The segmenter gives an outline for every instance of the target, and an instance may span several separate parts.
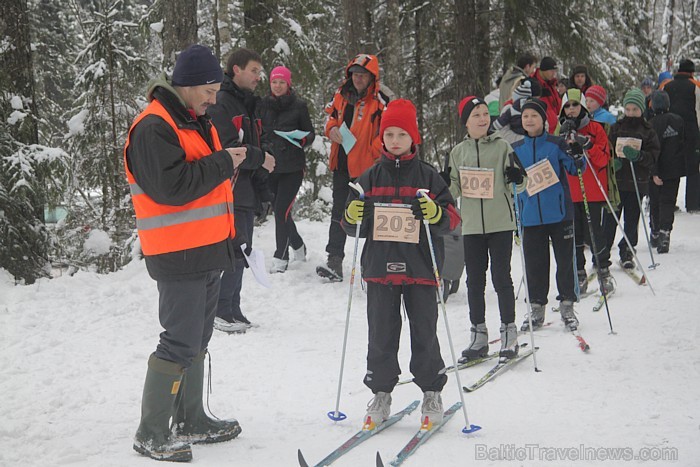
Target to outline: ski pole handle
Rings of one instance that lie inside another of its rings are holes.
[[[355,182],[348,182],[348,185],[353,189],[358,192],[360,200],[364,200],[365,195],[364,190],[360,184]]]

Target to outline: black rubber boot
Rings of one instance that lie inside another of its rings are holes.
[[[192,452],[189,444],[175,438],[171,431],[170,420],[174,410],[174,404],[181,382],[183,374],[183,368],[178,364],[157,358],[153,353],[149,359],[147,373],[143,391],[141,420],[134,440],[133,449],[143,455],[153,459],[165,461],[186,462],[192,460]]]
[[[206,414],[203,407],[203,400],[204,362],[206,351],[202,351],[194,360],[191,367],[185,372],[176,403],[176,411],[173,420],[175,432],[179,439],[195,444],[202,443],[215,443],[227,441],[237,437],[241,430],[239,423],[235,419],[225,420],[213,419]]]

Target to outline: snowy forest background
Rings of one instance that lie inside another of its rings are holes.
[[[224,60],[230,50],[243,45],[261,53],[266,71],[281,63],[292,70],[294,87],[307,100],[318,134],[322,130],[324,106],[340,82],[346,62],[359,52],[378,54],[382,68],[382,79],[397,95],[415,101],[424,141],[421,157],[436,164],[463,136],[455,110],[460,97],[470,94],[486,95],[497,79],[525,51],[557,58],[561,76],[568,76],[574,64],[586,64],[594,80],[608,90],[611,103],[618,102],[628,88],[667,69],[673,70],[682,57],[700,60],[700,2],[696,0],[450,0],[234,0],[3,0],[0,4],[0,266],[14,276],[17,283],[29,283],[51,274],[52,268],[116,271],[134,257],[135,232],[129,193],[122,166],[123,143],[131,121],[144,106],[147,81],[173,66],[176,52],[195,42],[210,46]],[[316,144],[308,154],[308,169],[297,216],[317,219],[329,213],[321,188],[331,185],[326,165],[326,144]],[[262,81],[258,93],[268,93],[268,82]]]

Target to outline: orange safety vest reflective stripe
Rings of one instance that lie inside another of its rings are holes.
[[[129,131],[124,150],[124,164],[135,211],[137,228],[143,253],[148,256],[174,252],[215,244],[227,238],[234,238],[235,234],[233,211],[233,195],[231,182],[227,179],[207,194],[182,206],[176,206],[159,204],[146,194],[138,185],[126,162],[126,156],[132,130],[145,116],[156,115],[162,118],[173,128],[185,153],[186,162],[191,162],[211,155],[212,151],[208,144],[196,130],[178,128],[172,117],[159,101],[153,100],[147,107],[134,121]],[[211,134],[215,152],[222,149],[216,129],[212,125]]]

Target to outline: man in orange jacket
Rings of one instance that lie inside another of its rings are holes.
[[[148,272],[157,283],[159,294],[159,318],[163,329],[158,346],[149,359],[142,401],[142,414],[133,447],[139,453],[158,460],[187,461],[193,458],[189,443],[225,441],[236,437],[241,430],[237,420],[213,420],[205,414],[202,404],[204,359],[213,330],[221,271],[230,269],[234,266],[233,241],[235,234],[231,180],[235,170],[246,157],[246,147],[222,149],[216,130],[204,112],[215,101],[223,76],[218,60],[206,46],[192,45],[179,54],[170,83],[163,76],[150,84],[148,94],[150,104],[135,120],[130,129],[124,151],[125,168],[136,216],[137,228]]]
[[[329,232],[329,239],[326,249],[328,256],[327,263],[316,268],[318,275],[333,281],[342,281],[343,275],[342,266],[346,235],[340,224],[350,189],[348,183],[356,178],[374,163],[380,154],[381,142],[379,131],[382,113],[389,100],[389,91],[385,88],[380,90],[379,67],[377,56],[360,53],[350,61],[346,67],[345,80],[336,92],[332,101],[326,105],[325,111],[329,116],[325,128],[325,133],[332,141],[329,166],[333,173],[333,202]],[[355,144],[350,148],[346,139],[355,138]],[[349,130],[352,136],[343,136],[343,132]]]

